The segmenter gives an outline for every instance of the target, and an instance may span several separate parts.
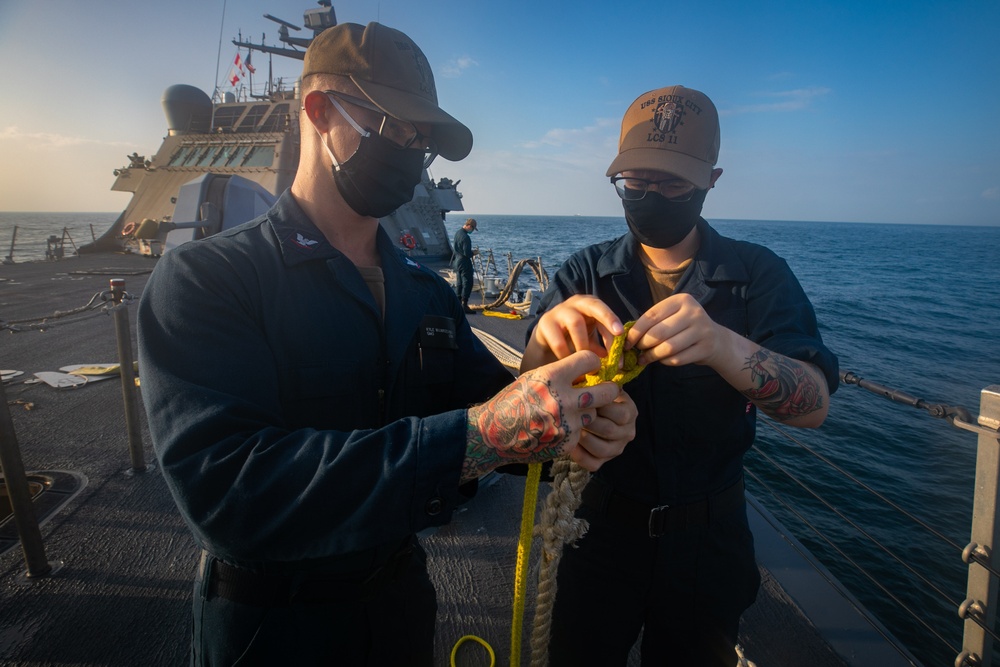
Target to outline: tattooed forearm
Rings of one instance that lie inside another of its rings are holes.
[[[474,479],[505,463],[544,461],[559,456],[569,436],[569,428],[565,421],[558,398],[553,392],[549,383],[527,376],[523,376],[492,399],[468,410],[466,459],[463,465],[462,482]]]
[[[784,421],[812,413],[823,407],[823,395],[816,377],[802,363],[764,349],[760,349],[746,360],[744,370],[750,370],[753,383],[752,387],[742,392],[767,414],[780,421]]]

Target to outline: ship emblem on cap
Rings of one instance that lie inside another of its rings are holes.
[[[664,134],[674,133],[678,125],[683,124],[682,121],[685,112],[682,106],[672,101],[667,101],[658,105],[654,111],[652,122],[657,131]]]
[[[436,97],[436,92],[429,63],[422,52],[418,51],[414,55],[416,66],[420,79],[420,91],[430,95]]]
[[[421,93],[436,97],[436,92],[429,62],[426,57],[419,48],[412,48],[415,46],[408,42],[401,40],[396,40],[394,43],[396,48],[400,51],[409,53],[413,60],[413,65],[415,73],[419,81],[418,87]]]

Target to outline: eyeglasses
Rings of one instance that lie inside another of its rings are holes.
[[[678,202],[686,202],[692,198],[696,190],[695,185],[683,179],[667,179],[652,181],[647,179],[628,177],[617,175],[610,179],[618,194],[623,200],[634,201],[643,199],[651,187],[669,201]]]
[[[412,123],[391,117],[369,101],[332,90],[324,91],[334,105],[355,129],[363,136],[369,136],[372,129],[363,127],[352,118],[343,107],[338,100],[380,115],[382,119],[377,134],[388,141],[396,148],[403,150],[421,150],[425,155],[423,167],[427,169],[438,153],[436,145],[433,139],[420,133]]]

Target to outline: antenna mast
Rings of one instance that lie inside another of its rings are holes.
[[[217,57],[217,62],[214,82],[213,87],[213,99],[218,90],[218,76],[221,59],[221,52],[222,38],[224,26],[226,4],[227,0],[223,0],[223,5],[222,18],[220,22],[220,30]],[[214,125],[214,120],[215,104],[212,104],[212,109],[209,129],[210,133]]]

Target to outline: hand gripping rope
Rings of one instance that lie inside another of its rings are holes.
[[[536,531],[542,536],[542,553],[531,645],[532,667],[547,665],[547,652],[552,609],[556,592],[556,573],[563,546],[576,541],[586,532],[587,524],[573,516],[581,501],[581,494],[591,474],[565,456],[555,460],[552,465],[553,487],[546,499],[537,531],[533,527],[542,463],[529,464],[525,487],[515,572],[515,585],[511,636],[510,667],[520,667],[523,619],[526,593],[527,573],[533,535]],[[592,386],[610,380],[621,386],[635,378],[645,367],[637,363],[638,353],[634,350],[624,350],[626,335],[634,322],[625,323],[624,332],[616,338],[598,370],[586,376],[576,387]],[[478,637],[466,635],[457,642],[451,654],[451,666],[455,667],[455,657],[458,646],[466,641],[476,641],[488,650],[491,660],[490,666],[495,665],[495,655],[488,643]]]

